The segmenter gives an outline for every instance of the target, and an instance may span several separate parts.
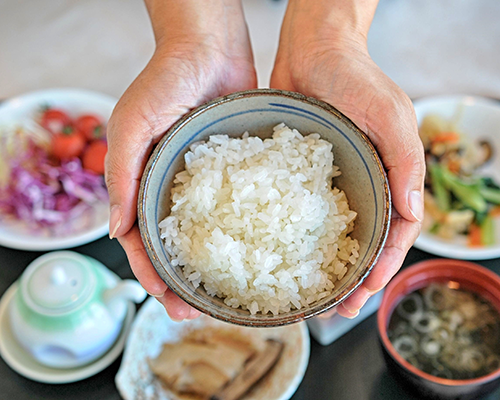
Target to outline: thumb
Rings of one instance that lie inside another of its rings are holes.
[[[127,233],[135,223],[138,191],[147,156],[150,153],[153,141],[151,131],[139,122],[135,122],[126,111],[122,111],[122,107],[119,102],[108,124],[108,150],[105,162],[105,176],[109,194],[110,212],[109,234],[110,238],[119,237]]]
[[[108,142],[108,152],[106,158],[105,176],[109,194],[110,206],[110,225],[109,230],[111,238],[124,236],[132,227],[136,221],[137,198],[144,168],[153,147],[160,139],[169,127],[194,106],[198,105],[200,95],[194,97],[186,87],[190,85],[176,75],[166,73],[166,67],[158,56],[153,58],[148,65],[122,96],[114,110],[110,119],[107,132]]]
[[[162,113],[157,113],[146,104],[129,101],[130,98],[145,98],[132,89],[125,94],[117,105],[110,119],[108,126],[108,151],[105,162],[106,166],[105,171],[106,183],[108,188],[110,205],[110,238],[121,237],[131,229],[135,222],[137,210],[137,199],[143,172],[154,144],[156,144],[168,128],[184,114],[189,110],[188,106],[179,105],[175,107],[171,107]]]
[[[423,195],[425,172],[425,162],[423,146],[418,133],[418,127],[415,114],[411,100],[393,83],[389,93],[378,93],[378,97],[370,102],[369,107],[364,104],[358,107],[344,101],[339,104],[338,109],[350,118],[361,130],[367,134],[377,151],[387,172],[393,205],[403,219],[413,222],[421,222],[424,216]],[[368,110],[364,113],[358,110]]]
[[[378,114],[377,118],[380,124],[369,130],[369,134],[382,159],[387,172],[394,207],[405,220],[416,222],[421,222],[424,216],[423,195],[425,172],[425,163],[423,146],[419,136],[416,119],[411,101],[407,98],[403,98],[391,107],[387,107],[384,116]]]
[[[388,175],[392,196],[394,206],[401,216],[409,221],[416,221],[421,222],[424,216],[423,193],[423,183],[425,171],[425,167],[420,160],[419,154],[415,151],[395,153],[398,149],[388,150],[393,152],[394,156],[398,157],[399,162],[388,170]]]

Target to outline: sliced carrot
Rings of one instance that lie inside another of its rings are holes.
[[[471,247],[478,247],[482,246],[482,238],[481,229],[479,225],[475,224],[471,224],[469,229],[468,236],[468,245]]]
[[[492,208],[489,213],[492,217],[499,217],[500,215],[500,205],[497,205]]]
[[[454,143],[459,141],[460,139],[460,135],[455,132],[452,131],[448,132],[440,132],[430,140],[434,143]]]
[[[455,160],[450,160],[447,166],[449,171],[453,173],[458,174],[460,170],[461,166],[459,161]]]

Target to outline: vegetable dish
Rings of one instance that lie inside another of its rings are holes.
[[[419,132],[424,146],[426,159],[427,171],[424,197],[426,214],[426,230],[444,239],[453,239],[459,236],[466,236],[468,246],[473,247],[489,246],[495,244],[495,221],[500,215],[500,186],[490,177],[481,175],[481,168],[491,160],[494,155],[495,150],[490,142],[483,140],[471,142],[458,130],[455,122],[444,119],[437,115],[428,114],[423,120],[419,128]]]

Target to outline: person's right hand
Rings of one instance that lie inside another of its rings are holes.
[[[149,63],[120,99],[108,124],[108,153],[106,159],[106,179],[110,200],[110,238],[116,237],[124,249],[134,274],[147,292],[154,296],[163,304],[171,318],[175,320],[195,318],[199,313],[171,292],[152,266],[140,236],[136,221],[136,213],[138,190],[144,168],[153,146],[159,141],[167,129],[188,111],[213,98],[236,91],[254,88],[257,84],[251,48],[240,0],[185,0],[181,1],[171,0],[160,1],[150,0],[147,4],[155,35],[157,48]]]

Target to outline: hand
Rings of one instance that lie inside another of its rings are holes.
[[[371,0],[361,1],[363,7],[355,7],[361,2],[337,0],[334,8],[330,0],[318,0],[313,3],[299,0],[290,0],[282,28],[279,48],[271,80],[272,87],[299,92],[328,102],[351,119],[358,127],[368,135],[378,151],[387,171],[394,208],[390,231],[383,251],[376,265],[367,279],[350,297],[337,307],[337,312],[343,316],[351,318],[356,316],[369,297],[384,288],[401,266],[409,249],[413,244],[420,232],[423,215],[423,184],[425,172],[424,155],[412,103],[402,90],[381,71],[370,58],[366,46],[366,36],[377,3]]]
[[[209,100],[232,92],[256,87],[256,77],[248,34],[239,0],[213,0],[208,8],[205,0],[165,1],[152,0],[147,3],[156,37],[157,48],[150,62],[128,89],[118,103],[108,124],[108,153],[106,159],[106,180],[109,192],[111,212],[110,223],[110,237],[117,237],[125,251],[134,274],[148,293],[154,296],[162,303],[172,319],[179,320],[194,318],[201,314],[171,292],[152,266],[143,244],[136,223],[136,213],[138,190],[144,168],[153,146],[158,142],[169,127],[188,111]]]

